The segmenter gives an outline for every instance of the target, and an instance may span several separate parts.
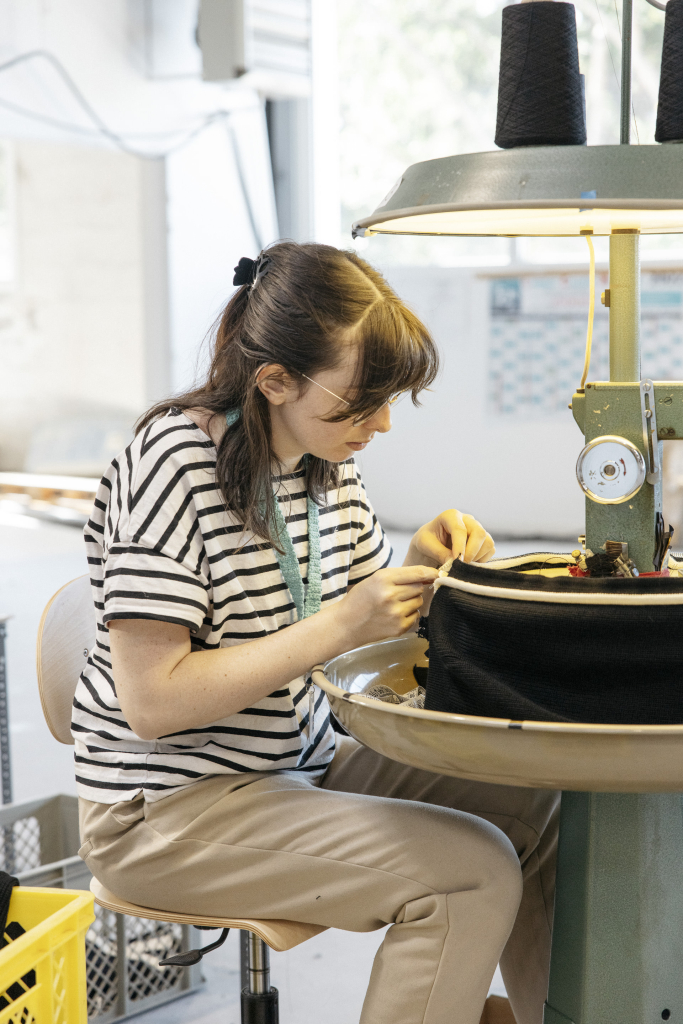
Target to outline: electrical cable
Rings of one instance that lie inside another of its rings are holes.
[[[92,137],[99,136],[100,133],[92,129],[77,125],[35,112],[23,107],[8,100],[0,98],[0,106],[22,117],[38,121],[60,129]]]
[[[73,97],[95,126],[95,130],[67,122],[31,111],[0,97],[0,106],[5,108],[20,116],[46,123],[53,127],[92,137],[104,136],[117,148],[127,154],[140,159],[160,160],[180,150],[213,124],[223,122],[232,148],[235,165],[251,229],[259,252],[263,249],[263,241],[257,223],[243,168],[239,146],[231,120],[233,112],[219,109],[206,115],[198,125],[186,131],[179,142],[160,152],[150,153],[134,149],[126,143],[125,137],[148,138],[178,134],[185,129],[155,133],[117,133],[110,129],[88,101],[58,58],[47,50],[32,50],[0,63],[0,74],[23,63],[36,59],[45,59],[57,73]]]
[[[159,153],[152,153],[132,150],[128,147],[122,147],[115,143],[117,147],[130,155],[145,159],[161,159],[179,150],[210,125],[223,119],[227,120],[231,117],[231,112],[218,110],[207,115],[198,125],[189,130],[183,129],[171,129],[159,132],[121,132],[121,137],[144,139],[162,138],[177,135],[185,131],[184,137],[176,144]],[[0,98],[0,106],[19,116],[47,124],[52,127],[93,138],[101,137],[101,133],[97,130],[78,125],[32,111],[4,98]]]
[[[103,136],[119,149],[130,155],[145,159],[161,159],[180,149],[206,128],[220,120],[228,120],[233,112],[219,109],[208,113],[199,124],[188,130],[178,129],[157,133],[118,133],[109,128],[92,106],[71,77],[68,71],[55,55],[45,50],[28,51],[0,64],[0,73],[26,62],[37,59],[42,59],[48,62],[57,73],[73,97],[89,119],[96,126],[94,130],[34,112],[4,99],[0,99],[0,105],[21,116],[40,121],[61,129],[92,136]],[[184,130],[186,135],[179,142],[164,151],[153,153],[137,150],[129,146],[125,140],[126,136],[138,138],[149,138],[181,134]]]
[[[113,132],[100,117],[77,86],[66,69],[58,59],[48,51],[42,50],[32,50],[11,59],[0,64],[0,73],[4,72],[23,63],[37,59],[45,60],[58,75],[72,96],[83,110],[90,121],[96,126],[98,133],[106,137],[115,145],[124,151],[136,156],[149,156],[149,154],[131,151],[122,137]]]
[[[586,346],[584,366],[580,384],[579,391],[584,391],[590,366],[593,332],[595,304],[595,252],[592,238],[589,234],[585,236],[589,249],[590,258],[589,281],[589,308],[587,328]]]
[[[637,142],[640,146],[639,132],[633,99],[631,99],[630,106],[633,119]],[[622,37],[622,33],[617,2],[617,0],[614,0],[614,5],[620,39],[623,43]],[[630,69],[629,74],[630,76]]]
[[[231,144],[236,168],[240,185],[244,198],[251,229],[259,252],[262,252],[264,245],[262,237],[257,225],[252,205],[250,200],[239,147],[232,124],[228,121],[226,124],[226,128]]]
[[[616,70],[614,59],[607,34],[603,23],[602,16],[598,2],[598,0],[594,0],[606,45],[608,50],[617,88],[620,88],[620,82]]]
[[[216,110],[205,116],[200,123],[191,129],[178,128],[154,132],[120,132],[120,138],[150,139],[163,138],[186,133],[181,142],[159,153],[151,153],[135,152],[133,155],[143,158],[157,159],[162,158],[182,147],[197,134],[218,120],[231,118],[231,111]],[[101,133],[97,130],[57,119],[31,110],[0,97],[0,107],[4,107],[19,116],[38,121],[63,130],[87,136],[91,138],[99,137]],[[239,108],[243,110],[251,110],[256,108]]]

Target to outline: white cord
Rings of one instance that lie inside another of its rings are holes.
[[[589,235],[584,235],[588,244],[590,257],[589,284],[589,306],[585,358],[584,365],[579,390],[583,390],[589,373],[592,345],[595,303],[595,252],[592,237]]]
[[[78,87],[66,68],[53,53],[43,50],[33,50],[18,55],[0,64],[0,73],[26,62],[38,59],[48,62],[59,76],[66,87],[94,127],[90,128],[67,122],[27,109],[4,98],[0,99],[0,105],[20,116],[43,122],[73,133],[104,137],[123,152],[144,159],[162,159],[182,148],[207,128],[219,121],[229,125],[232,111],[218,109],[204,115],[194,127],[173,129],[163,132],[116,132],[109,128]],[[148,152],[135,149],[128,145],[125,138],[152,138],[179,135],[181,139],[169,148],[158,152]]]
[[[213,124],[224,123],[232,149],[241,190],[257,248],[260,252],[265,247],[257,223],[247,183],[239,145],[231,119],[233,112],[219,109],[205,115],[199,123],[191,128],[174,130],[158,133],[117,133],[111,130],[91,105],[59,59],[49,51],[35,50],[20,54],[0,64],[0,73],[27,62],[37,59],[47,61],[58,74],[68,90],[95,127],[90,129],[34,112],[0,97],[0,106],[10,110],[20,116],[37,120],[74,133],[103,136],[123,152],[141,159],[154,160],[163,159],[181,149]],[[182,138],[168,149],[158,152],[140,151],[129,146],[125,137],[149,138],[179,134]]]

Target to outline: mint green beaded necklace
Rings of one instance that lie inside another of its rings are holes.
[[[304,587],[298,559],[277,497],[275,497],[275,530],[281,550],[274,549],[281,572],[296,607],[299,621],[320,611],[322,590],[319,521],[319,512],[317,504],[307,494],[308,552],[308,585]],[[228,427],[232,426],[241,414],[241,410],[234,409],[227,412],[225,417]],[[308,462],[308,456],[303,457]]]
[[[281,550],[274,548],[281,573],[296,607],[299,621],[320,611],[322,591],[319,521],[319,511],[317,505],[307,493],[308,552],[308,586],[304,586],[298,559],[276,494],[274,505],[275,528]],[[308,728],[309,742],[313,740],[314,732],[315,700],[315,687],[309,677],[306,683],[309,701],[309,713]],[[228,410],[224,417],[229,428],[240,418],[241,409]],[[304,459],[307,464],[309,456],[305,454]]]

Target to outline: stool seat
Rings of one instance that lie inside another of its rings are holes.
[[[327,930],[326,926],[321,926],[284,920],[262,920],[213,917],[161,910],[137,905],[120,898],[109,892],[94,876],[90,883],[90,889],[98,905],[110,910],[131,916],[155,920],[212,928],[231,928],[245,931],[255,934],[276,952],[286,951]]]

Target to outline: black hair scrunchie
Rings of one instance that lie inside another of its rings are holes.
[[[270,258],[262,252],[257,259],[253,260],[247,257],[240,258],[238,264],[234,269],[233,285],[237,286],[246,285],[251,285],[252,289],[256,286],[262,277],[267,273],[270,268]]]
[[[238,286],[252,283],[253,279],[253,273],[255,265],[255,261],[247,257],[242,257],[234,269],[233,285]]]

